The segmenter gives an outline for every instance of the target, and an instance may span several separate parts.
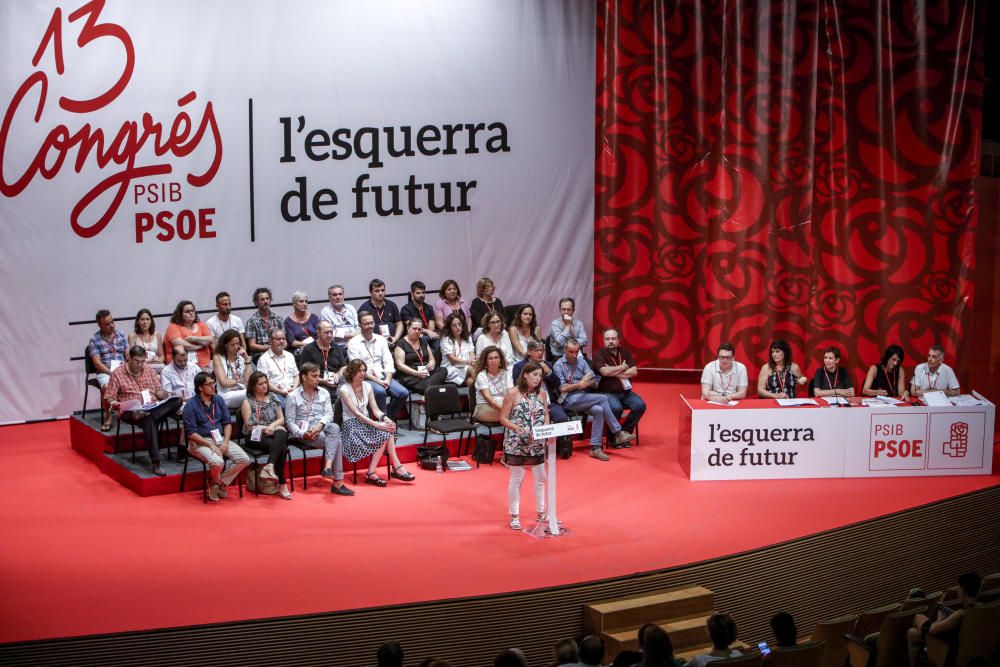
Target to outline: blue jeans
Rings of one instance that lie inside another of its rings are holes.
[[[644,401],[636,392],[630,390],[623,393],[611,393],[605,394],[616,418],[620,419],[626,407],[631,411],[622,424],[622,429],[628,432],[633,432],[637,424],[646,411],[646,405]]]
[[[616,434],[622,429],[611,409],[607,396],[603,394],[578,391],[565,396],[562,404],[564,408],[589,415],[593,419],[590,443],[592,449],[599,449],[602,445],[603,431],[606,424],[612,435]]]
[[[380,409],[392,419],[395,420],[401,408],[407,402],[409,395],[408,390],[396,380],[392,379],[387,389],[380,384],[366,380],[373,391],[377,403]]]

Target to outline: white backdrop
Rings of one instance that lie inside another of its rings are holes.
[[[108,306],[126,334],[139,307],[168,313],[180,298],[192,299],[207,320],[217,290],[229,290],[237,307],[248,305],[254,287],[269,285],[277,302],[287,302],[296,288],[322,299],[329,284],[340,281],[350,297],[365,294],[371,277],[384,278],[390,292],[403,292],[414,278],[435,290],[445,278],[456,278],[471,303],[476,278],[491,275],[504,303],[533,302],[543,323],[555,318],[560,295],[577,296],[579,316],[589,325],[592,311],[595,34],[592,3],[496,0],[415,2],[333,0],[222,2],[109,0],[96,15],[94,3],[12,1],[0,5],[0,148],[3,164],[0,227],[6,316],[0,322],[0,372],[12,381],[0,382],[0,422],[65,415],[80,408],[83,362],[75,362],[95,325],[68,325]],[[280,204],[304,177],[309,201],[323,188],[335,192],[338,204],[321,204],[320,211],[335,218],[285,221]],[[465,210],[429,212],[424,189],[415,190],[413,213],[404,187],[412,175],[415,184],[434,183],[439,204],[442,183],[451,183],[453,206],[458,209],[458,182],[470,183]],[[357,217],[356,181],[365,174],[368,186],[399,185],[401,215],[378,216],[373,192],[364,193],[365,217]],[[411,128],[412,156],[390,156],[385,127],[401,142],[405,126]],[[175,236],[164,242],[165,229],[136,230],[161,214]],[[370,153],[375,132],[380,140],[381,167]],[[445,153],[447,126],[455,126],[452,153]],[[199,216],[210,223],[197,234]]]

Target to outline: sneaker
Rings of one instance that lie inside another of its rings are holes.
[[[161,464],[158,462],[153,465],[152,469],[152,473],[157,476],[165,476],[166,474]]]
[[[334,475],[332,468],[324,468],[320,473],[322,477],[327,478],[332,478]]]
[[[221,482],[217,484],[217,494],[220,499],[228,497],[226,485]]]
[[[599,448],[592,448],[590,454],[591,457],[601,461],[608,461],[609,457]]]
[[[620,445],[624,445],[629,442],[635,438],[634,434],[628,432],[624,430],[620,430],[616,435],[614,440],[615,444]]]
[[[213,483],[209,483],[208,488],[208,499],[213,502],[217,502],[219,500],[217,484]]]

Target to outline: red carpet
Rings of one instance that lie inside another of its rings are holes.
[[[574,534],[558,540],[537,541],[506,528],[506,471],[500,464],[462,473],[419,472],[415,485],[393,482],[386,490],[359,484],[356,498],[334,497],[319,476],[290,503],[272,497],[229,499],[216,505],[203,506],[200,492],[141,498],[116,483],[69,447],[67,422],[3,427],[2,469],[9,474],[0,496],[5,535],[0,557],[0,642],[133,630],[310,613],[487,594],[580,582],[665,568],[757,548],[998,484],[999,476],[861,480],[804,480],[780,482],[688,482],[676,461],[677,385],[641,385],[650,408],[642,425],[642,446],[612,453],[608,464],[593,460],[579,447],[571,460],[559,462],[560,516]],[[529,475],[524,486],[523,517],[533,508]],[[227,573],[240,575],[241,583],[227,585]]]

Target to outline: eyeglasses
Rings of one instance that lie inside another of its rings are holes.
[[[721,361],[729,361],[733,359],[735,355],[720,355],[722,354],[718,355],[718,359]]]

